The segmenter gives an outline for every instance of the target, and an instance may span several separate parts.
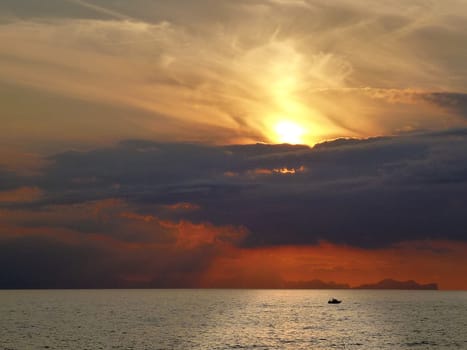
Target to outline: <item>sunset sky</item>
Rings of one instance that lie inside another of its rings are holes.
[[[0,288],[177,287],[223,287],[280,288],[288,282],[319,280],[356,286],[388,278],[438,284],[441,289],[467,289],[467,2],[463,0],[372,1],[368,0],[171,0],[1,0],[0,5]]]

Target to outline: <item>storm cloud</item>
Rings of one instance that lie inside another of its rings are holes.
[[[217,225],[244,226],[250,231],[243,244],[247,246],[283,244],[313,244],[322,240],[365,247],[383,246],[404,240],[427,239],[467,239],[465,212],[467,208],[467,157],[464,150],[467,146],[466,129],[435,133],[425,133],[394,137],[383,137],[364,140],[342,139],[323,143],[311,148],[305,146],[257,144],[253,145],[212,146],[183,143],[162,143],[135,140],[122,142],[115,146],[86,152],[67,152],[50,157],[52,163],[34,183],[47,193],[33,205],[73,204],[112,198],[128,201],[142,214],[162,216],[172,220],[186,219],[195,222],[211,222]],[[179,203],[191,203],[197,210],[166,211],[162,208]]]
[[[313,146],[260,144],[217,146],[186,143],[164,143],[142,140],[123,141],[115,145],[83,152],[69,151],[51,156],[40,174],[20,180],[27,183],[19,200],[3,202],[0,214],[4,287],[72,287],[77,286],[100,287],[136,286],[143,287],[199,286],[203,276],[218,259],[225,259],[238,250],[278,249],[283,246],[317,247],[324,243],[366,249],[389,249],[405,242],[442,241],[467,242],[467,176],[467,129],[364,139],[338,139]],[[51,271],[45,279],[25,277],[38,275],[40,271]],[[279,286],[280,278],[271,274],[270,279]]]

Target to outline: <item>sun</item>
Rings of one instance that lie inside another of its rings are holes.
[[[276,124],[275,129],[277,139],[280,143],[297,144],[302,144],[303,142],[302,137],[305,131],[301,126],[294,122],[288,121],[281,121]]]

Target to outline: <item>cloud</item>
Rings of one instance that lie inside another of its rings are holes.
[[[73,230],[32,227],[24,229],[2,226],[0,238],[0,288],[77,288],[184,287],[279,288],[290,282],[309,280],[315,278],[349,283],[354,286],[374,280],[380,280],[388,276],[399,279],[417,278],[421,282],[437,281],[443,289],[467,288],[464,280],[457,278],[465,273],[465,243],[444,241],[405,242],[391,247],[373,250],[323,243],[318,245],[239,248],[235,243],[245,233],[234,228],[207,226],[205,231],[201,225],[171,223],[178,240],[154,243],[146,241],[132,242],[119,239],[104,231],[93,234],[84,234]],[[4,235],[5,229],[15,231],[15,235]],[[158,234],[156,224],[152,233]]]
[[[37,200],[42,197],[42,192],[39,188],[35,187],[22,187],[12,190],[4,191],[0,191],[0,205],[5,203],[9,204],[16,203],[33,202]]]
[[[62,288],[111,287],[119,286],[116,278],[116,273],[119,269],[118,258],[111,249],[99,245],[87,244],[75,246],[64,242],[41,237],[27,237],[0,240],[1,262],[0,276],[1,276],[0,288]]]
[[[207,223],[193,223],[186,221],[171,221],[148,215],[142,215],[131,211],[131,206],[122,201],[110,200],[89,202],[78,205],[45,206],[39,210],[24,209],[0,210],[0,278],[0,288],[103,288],[126,287],[193,287],[198,286],[199,277],[212,262],[216,256],[224,254],[245,236],[246,232],[245,228],[230,226],[217,226]]]
[[[432,92],[434,93],[425,94],[423,97],[428,101],[448,110],[453,111],[458,114],[467,119],[467,94],[463,93],[441,92]]]
[[[85,18],[96,19],[102,17],[102,13],[97,12],[88,8],[73,3],[69,1],[55,0],[46,0],[38,2],[27,0],[5,0],[0,3],[0,12],[2,16],[1,20],[24,19],[65,18]],[[109,18],[109,16],[105,16],[105,18]]]
[[[318,1],[289,2],[275,1],[242,1],[234,3],[223,1],[198,1],[194,4],[183,1],[165,3],[142,0],[129,3],[101,1],[56,2],[48,0],[38,5],[24,1],[3,3],[3,9],[10,14],[1,24],[0,81],[14,86],[40,91],[46,96],[74,101],[79,112],[85,106],[104,106],[111,111],[94,108],[84,115],[77,116],[83,123],[58,119],[46,113],[42,116],[44,124],[59,124],[67,136],[87,140],[90,130],[112,127],[106,134],[108,140],[118,140],[125,134],[130,137],[166,139],[218,143],[275,141],[274,124],[284,118],[299,122],[306,130],[306,142],[310,144],[337,137],[366,137],[384,134],[395,134],[405,131],[457,127],[465,125],[465,118],[436,108],[422,99],[412,100],[411,105],[400,100],[371,99],[356,91],[361,89],[463,93],[466,74],[461,43],[465,41],[467,22],[458,2],[453,0],[440,9],[435,3],[417,2],[413,3],[397,2],[391,6],[367,1],[348,2],[343,0],[329,4]],[[28,122],[25,128],[17,119],[9,124],[5,135],[21,130],[30,137],[40,138]],[[8,98],[4,108],[18,110],[19,106]],[[47,140],[60,137],[56,132],[44,136]]]
[[[330,88],[310,90],[306,94],[309,101],[320,110],[326,110],[329,118],[352,134],[358,135],[360,130],[371,130],[370,135],[394,135],[417,131],[430,130],[439,130],[453,128],[465,127],[465,111],[461,110],[463,93],[455,92],[440,92],[421,89],[379,88],[366,87],[362,88],[342,88],[334,89]],[[359,116],[351,119],[342,117],[343,113]],[[342,106],[347,107],[347,112],[343,112]]]
[[[0,191],[7,191],[15,189],[21,186],[24,182],[24,181],[19,175],[12,171],[8,169],[6,169],[0,166]]]
[[[90,9],[100,14],[101,14],[114,18],[125,20],[131,20],[132,18],[128,16],[108,8],[96,5],[83,0],[65,0],[73,4],[76,4],[85,8]]]
[[[465,128],[447,132],[408,134],[404,136],[375,138],[363,140],[341,139],[320,144],[312,148],[305,146],[259,144],[255,145],[215,146],[180,143],[165,143],[136,140],[122,142],[114,147],[101,148],[86,152],[66,152],[51,157],[42,175],[35,178],[30,185],[42,188],[43,196],[28,207],[59,205],[72,208],[66,218],[67,227],[75,229],[86,224],[85,214],[81,215],[81,203],[106,200],[110,198],[131,203],[131,210],[141,215],[173,221],[185,220],[195,223],[209,222],[219,226],[232,225],[236,227],[244,226],[250,233],[241,241],[244,246],[295,244],[315,244],[321,240],[364,247],[386,246],[405,240],[440,239],[466,240],[464,211],[467,207],[464,195],[467,191],[467,160],[464,152],[467,142]],[[120,219],[112,223],[122,235],[130,231]],[[189,203],[190,210],[171,210],[180,203]],[[49,216],[45,221],[55,225],[61,220]]]
[[[264,144],[215,146],[185,143],[169,143],[133,140],[84,152],[70,151],[51,156],[41,173],[28,178],[30,188],[41,189],[33,201],[12,201],[21,190],[7,191],[0,215],[1,249],[18,253],[5,255],[2,273],[7,286],[26,287],[50,285],[57,287],[78,286],[101,287],[122,286],[157,287],[196,286],[280,286],[287,281],[320,279],[353,284],[367,283],[364,277],[378,280],[388,277],[404,280],[414,278],[421,282],[441,282],[441,288],[460,287],[451,277],[441,278],[443,271],[457,265],[466,241],[467,178],[466,155],[467,131],[462,128],[448,131],[406,134],[402,136],[363,139],[340,139],[313,146]],[[401,256],[412,256],[407,264],[415,264],[423,278],[395,273]],[[27,282],[29,274],[36,274],[55,264],[59,265],[42,284],[36,277]],[[428,261],[444,261],[431,275],[421,267]],[[369,274],[368,268],[380,256],[385,256],[379,273]],[[309,265],[300,275],[300,261],[303,257]],[[47,258],[35,268],[32,263],[46,253]],[[352,270],[356,281],[344,278]],[[279,261],[291,261],[289,265],[279,268]],[[89,261],[99,265],[96,271],[89,267]],[[347,267],[339,266],[339,261],[349,262]],[[361,257],[362,266],[355,266]],[[12,271],[5,266],[16,266]]]

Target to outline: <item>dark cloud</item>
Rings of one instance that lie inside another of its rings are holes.
[[[51,158],[53,162],[36,184],[46,191],[40,206],[56,204],[68,205],[107,198],[116,198],[130,202],[136,212],[172,220],[189,220],[193,222],[211,222],[217,225],[245,226],[250,232],[243,244],[247,246],[315,243],[322,240],[366,247],[382,246],[405,240],[432,238],[467,240],[465,211],[467,207],[467,136],[465,130],[452,130],[448,132],[379,138],[365,140],[343,139],[324,143],[311,148],[304,146],[280,145],[208,146],[196,144],[172,144],[133,140],[123,142],[114,147],[85,152],[70,152],[59,154]],[[199,206],[198,210],[165,210],[166,206],[182,202],[192,203]],[[79,224],[68,223],[69,227],[86,231],[86,220],[80,220]],[[116,221],[114,226],[121,226],[122,222]]]
[[[0,279],[4,288],[73,287],[164,287],[197,286],[200,278],[217,257],[230,254],[228,249],[283,245],[309,245],[323,241],[367,248],[392,246],[400,242],[431,239],[467,241],[467,154],[467,129],[362,140],[344,139],[327,142],[314,147],[286,145],[251,145],[207,146],[198,144],[164,143],[136,140],[126,141],[114,146],[86,152],[66,152],[53,156],[41,175],[30,179],[30,185],[41,189],[42,195],[35,202],[5,204],[0,214]]]
[[[36,237],[25,237],[13,239],[0,240],[0,288],[10,288],[14,289],[29,288],[74,288],[99,287],[104,288],[118,285],[115,274],[119,267],[115,259],[109,260],[109,249],[90,245],[75,246],[66,243],[51,239]]]
[[[467,94],[463,93],[445,92],[435,92],[431,93],[423,94],[424,99],[439,106],[455,112],[461,116],[467,119]]]
[[[11,171],[0,166],[0,191],[10,190],[16,188],[17,188],[26,183],[26,182],[22,177]]]
[[[215,258],[222,255],[231,242],[237,241],[237,231],[233,228],[204,225],[193,225],[189,223],[166,223],[170,228],[172,240],[160,240],[159,236],[168,236],[168,232],[161,232],[160,227],[153,225],[148,231],[156,238],[151,241],[138,239],[142,235],[137,230],[139,221],[146,222],[145,218],[138,218],[130,225],[125,226],[128,236],[134,235],[133,240],[128,240],[110,227],[98,227],[102,230],[94,233],[74,231],[69,228],[54,228],[50,226],[26,227],[0,227],[0,288],[76,288],[173,287],[197,287],[200,275],[207,269]]]
[[[48,206],[44,209],[40,209],[31,211],[26,210],[11,212],[10,216],[13,222],[23,228],[57,228],[66,229],[83,234],[84,237],[92,235],[96,233],[116,239],[122,242],[145,243],[174,243],[173,230],[155,217],[149,216],[139,216],[133,213],[131,207],[121,201],[115,200],[102,200],[104,201],[90,202],[80,204]]]

